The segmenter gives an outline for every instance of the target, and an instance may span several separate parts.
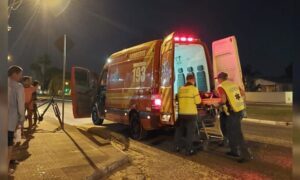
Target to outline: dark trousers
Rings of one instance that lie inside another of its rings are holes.
[[[220,124],[222,133],[224,137],[224,139],[227,139],[228,135],[227,134],[227,125],[228,119],[227,121],[228,116],[223,112],[221,112],[220,115]]]
[[[242,111],[238,112],[232,112],[231,110],[229,117],[228,115],[227,130],[227,134],[229,141],[229,146],[232,152],[240,152],[241,157],[245,158],[250,157],[250,153],[246,145],[242,131],[241,126],[241,122],[243,115]]]
[[[34,125],[38,124],[37,123],[38,118],[37,109],[38,111],[37,105],[35,102],[33,105],[33,113]]]
[[[175,146],[180,146],[178,147],[186,146],[184,147],[188,150],[192,150],[194,148],[193,146],[193,142],[195,138],[195,134],[197,126],[197,120],[198,116],[196,115],[179,115],[178,120],[176,124],[175,139]],[[183,142],[184,139],[184,144]]]

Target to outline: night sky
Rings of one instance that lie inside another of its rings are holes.
[[[94,71],[98,71],[105,62],[107,57],[112,53],[125,48],[148,41],[161,38],[174,31],[189,33],[196,35],[206,43],[210,49],[212,41],[232,35],[237,37],[241,62],[243,66],[249,64],[266,76],[279,76],[284,74],[284,68],[290,63],[296,59],[294,32],[295,19],[293,16],[295,11],[294,1],[290,0],[270,1],[255,0],[249,1],[196,0],[192,1],[184,0],[179,1],[161,0],[72,0],[66,10],[58,16],[56,16],[59,9],[46,10],[41,7],[35,6],[34,0],[25,0],[21,7],[13,13],[10,19],[10,24],[13,28],[9,35],[9,52],[13,57],[13,63],[23,66],[28,73],[30,63],[34,61],[37,57],[45,53],[50,55],[54,65],[58,67],[62,66],[62,56],[54,45],[56,39],[66,33],[74,42],[75,46],[68,54],[68,71],[73,64],[89,68]]]

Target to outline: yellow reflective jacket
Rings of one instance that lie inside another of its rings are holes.
[[[218,86],[220,87],[225,91],[227,98],[228,101],[231,107],[234,112],[238,112],[244,110],[245,108],[244,98],[242,96],[240,91],[239,86],[234,83],[227,80],[225,81],[224,81]]]
[[[185,85],[187,86],[182,86],[179,90],[178,94],[179,108],[179,114],[182,115],[196,115],[198,114],[197,109],[197,104],[201,104],[201,100],[198,89],[195,86],[191,85]]]

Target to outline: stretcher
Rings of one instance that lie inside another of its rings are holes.
[[[221,125],[220,120],[219,109],[214,105],[219,102],[220,102],[220,98],[211,98],[209,99],[203,99],[202,102],[203,106],[200,108],[198,108],[198,113],[197,132],[197,136],[196,136],[201,143],[204,150],[207,150],[209,144],[213,142],[214,143],[219,143],[223,141],[224,137],[221,130]]]

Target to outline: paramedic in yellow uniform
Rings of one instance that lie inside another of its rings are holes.
[[[185,140],[185,147],[187,155],[191,155],[195,153],[195,148],[193,147],[193,143],[194,137],[196,133],[198,113],[197,109],[197,105],[200,105],[201,101],[201,100],[198,89],[195,86],[195,77],[191,74],[190,74],[186,76],[187,82],[184,86],[180,87],[179,91],[177,96],[179,105],[179,112],[178,121],[176,122],[175,143],[175,150],[179,152],[181,147],[183,147],[182,141],[183,137]],[[184,134],[186,134],[186,137],[184,138]]]
[[[217,79],[219,84],[218,88],[218,92],[222,100],[219,105],[226,106],[226,117],[227,115],[226,122],[226,129],[229,142],[230,151],[225,154],[236,157],[240,157],[239,162],[244,162],[252,159],[252,155],[246,145],[243,135],[241,127],[241,121],[243,116],[243,112],[245,109],[244,97],[244,93],[239,86],[232,82],[228,80],[228,74],[221,71],[215,79]]]

